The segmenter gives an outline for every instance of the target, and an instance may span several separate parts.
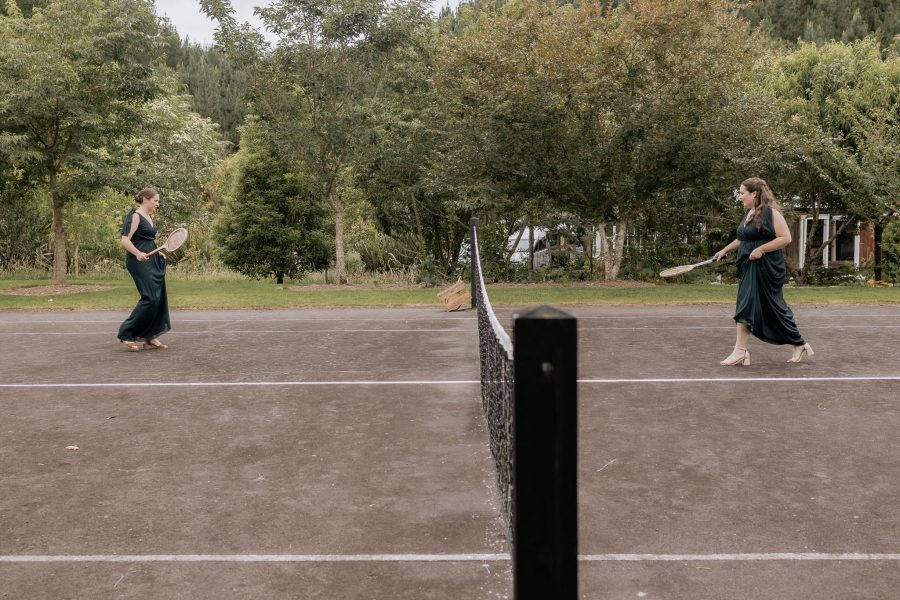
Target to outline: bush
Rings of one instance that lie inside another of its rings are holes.
[[[373,231],[371,235],[357,240],[353,245],[353,249],[359,256],[367,271],[376,272],[389,272],[403,269],[413,266],[416,262],[415,252],[410,252],[409,240],[400,240],[377,231]]]
[[[428,256],[417,262],[415,270],[416,276],[416,283],[429,287],[433,287],[442,285],[446,283],[443,268],[435,258],[430,256]]]
[[[895,284],[900,284],[900,220],[894,219],[885,229],[882,238],[882,274],[883,280]]]
[[[44,268],[51,264],[52,259],[48,244],[51,220],[48,201],[41,197],[41,191],[30,191],[21,194],[11,192],[0,196],[0,269],[5,270],[23,268]]]
[[[807,278],[807,283],[810,285],[831,286],[842,285],[864,285],[866,281],[871,275],[867,277],[865,269],[858,269],[853,265],[840,264],[842,265],[833,265],[826,268],[822,266],[817,266],[810,268]]]

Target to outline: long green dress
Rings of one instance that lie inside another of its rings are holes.
[[[126,267],[133,279],[140,294],[140,299],[130,315],[119,327],[118,339],[125,341],[149,341],[157,337],[171,328],[168,306],[165,279],[166,260],[157,252],[146,261],[140,262],[132,253],[126,253]],[[120,234],[126,237],[130,231],[133,213],[139,215],[139,226],[130,240],[141,251],[147,253],[157,248],[155,242],[157,231],[156,227],[137,211],[132,210],[126,217]]]
[[[734,318],[736,322],[744,323],[754,336],[767,343],[778,344],[803,345],[805,341],[798,330],[793,313],[783,298],[783,287],[787,273],[783,249],[767,252],[759,260],[749,260],[750,253],[758,247],[776,238],[771,207],[766,206],[763,211],[762,230],[758,230],[754,221],[747,223],[747,211],[737,230],[737,237],[741,242],[737,252],[737,266],[740,279]]]

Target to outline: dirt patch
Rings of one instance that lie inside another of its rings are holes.
[[[503,282],[486,284],[491,288],[638,288],[657,287],[655,283],[649,282],[625,280],[618,280],[614,281],[601,281],[545,282],[509,283]],[[423,285],[397,284],[347,284],[339,286],[334,284],[289,285],[284,287],[291,291],[324,291],[347,290],[374,290],[397,289],[433,289],[438,291],[454,284],[456,282],[447,282],[439,286],[430,287]]]
[[[106,290],[112,288],[112,286],[102,285],[60,285],[34,286],[10,289],[2,293],[7,295],[28,296],[40,296],[63,295]]]
[[[656,287],[657,283],[628,280],[615,280],[613,281],[598,281],[552,282],[526,283],[493,283],[487,284],[493,288],[527,288],[531,287],[562,288],[641,288]]]
[[[389,290],[418,289],[425,286],[419,286],[404,284],[384,284],[380,285],[370,284],[346,284],[342,285],[332,284],[310,284],[308,285],[291,285],[285,286],[288,290],[300,292],[309,291],[327,291],[358,290],[370,291],[375,290]]]

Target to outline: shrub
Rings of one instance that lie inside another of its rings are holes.
[[[882,238],[882,276],[884,280],[894,284],[900,284],[900,220],[894,219],[885,229]]]

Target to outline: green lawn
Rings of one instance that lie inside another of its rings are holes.
[[[307,286],[296,284],[279,286],[270,281],[253,281],[235,277],[217,278],[171,278],[167,281],[171,309],[237,309],[242,308],[439,306],[438,288],[386,286]],[[644,305],[732,303],[736,293],[736,285],[684,284],[632,285],[623,284],[611,286],[595,284],[488,285],[491,301],[496,306],[542,304],[565,305]],[[104,286],[94,291],[53,290],[57,293],[47,294],[53,281],[28,279],[0,279],[0,310],[123,310],[132,308],[138,297],[130,277],[100,279],[70,279],[69,286]],[[857,286],[786,288],[785,295],[790,304],[881,303],[900,303],[900,288],[877,288]],[[42,293],[15,295],[9,292],[23,288]]]

